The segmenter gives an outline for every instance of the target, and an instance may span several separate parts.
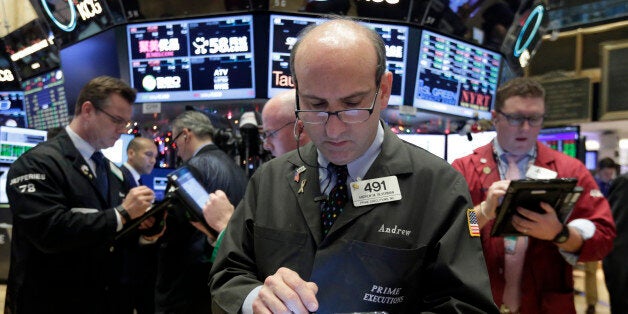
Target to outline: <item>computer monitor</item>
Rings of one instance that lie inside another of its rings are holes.
[[[327,18],[312,16],[300,15],[270,14],[270,35],[268,71],[268,97],[271,98],[280,92],[294,87],[290,65],[290,52],[300,32],[309,25],[323,23]],[[389,105],[402,105],[405,92],[407,65],[407,54],[410,29],[407,25],[388,23],[361,22],[366,26],[376,31],[383,39],[386,47],[386,68],[393,74],[393,84],[389,101]]]
[[[161,168],[155,167],[151,173],[146,175],[141,176],[142,181],[145,185],[153,190],[155,194],[155,200],[160,201],[164,199],[166,192],[166,188],[168,184],[168,180],[167,175],[176,169],[169,168]]]
[[[6,188],[7,174],[9,170],[9,165],[0,165],[0,204],[4,204],[8,203],[8,198],[6,192]]]
[[[121,73],[118,52],[118,38],[124,41],[124,34],[117,36],[115,27],[96,35],[67,46],[60,50],[60,55],[64,78],[64,88],[70,112],[73,113],[75,105],[81,90],[90,80],[96,77],[104,75],[119,78]]]
[[[254,69],[253,14],[245,14],[196,19],[189,19],[130,24],[126,27],[128,43],[129,64],[131,85],[138,90],[137,103],[237,99],[247,99],[256,97]]]
[[[417,108],[459,117],[486,119],[490,119],[498,85],[502,60],[500,53],[486,49],[450,36],[429,30],[422,30],[421,34],[417,65],[416,83],[414,87],[413,106]]]
[[[68,124],[70,119],[68,111],[68,104],[66,100],[64,85],[64,73],[60,70],[53,70],[53,71],[22,81],[22,86],[24,93],[24,103],[27,121],[29,127],[34,129],[45,130],[55,127],[62,127]]]
[[[290,67],[290,54],[293,46],[297,39],[300,32],[309,25],[322,23],[325,19],[321,17],[296,15],[274,14],[270,15],[269,43],[268,82],[268,98],[271,98],[282,91],[295,88]]]
[[[580,130],[579,126],[561,126],[557,127],[542,128],[538,136],[538,140],[553,149],[561,152],[571,157],[578,158],[578,150],[580,134]]]
[[[24,128],[0,126],[0,163],[12,163],[24,153],[41,142],[45,141],[47,138],[47,131]]]
[[[399,133],[398,136],[401,139],[422,148],[439,157],[445,159],[446,149],[446,135],[442,134],[409,134]]]
[[[25,114],[23,101],[24,99],[24,94],[21,90],[19,91],[0,91],[0,125],[4,126],[17,127],[27,127]]]
[[[481,147],[491,142],[496,135],[496,131],[484,131],[486,132],[474,133],[471,134],[471,140],[469,140],[469,136],[455,133],[455,134],[447,134],[447,141],[446,158],[449,163],[453,163],[454,160],[468,155],[472,154],[474,149]]]
[[[126,161],[128,156],[127,155],[127,149],[128,145],[135,135],[131,134],[121,134],[120,138],[115,142],[113,146],[101,150],[104,156],[114,163],[119,166],[123,165]]]
[[[597,170],[598,156],[598,151],[586,151],[585,154],[585,165],[587,169],[593,171]]]

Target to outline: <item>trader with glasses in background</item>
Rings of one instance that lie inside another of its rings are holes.
[[[306,144],[309,142],[309,137],[303,133],[303,123],[296,120],[295,111],[295,90],[289,90],[280,93],[267,101],[262,111],[263,132],[261,134],[263,141],[263,147],[270,152],[274,157],[278,157],[288,152]]]
[[[379,311],[414,313],[424,311],[470,313],[496,313],[497,309],[491,299],[488,277],[479,239],[471,235],[466,211],[472,205],[464,178],[443,160],[398,138],[378,117],[387,105],[392,85],[392,74],[385,69],[385,45],[377,33],[351,20],[337,19],[304,29],[292,51],[291,62],[294,83],[298,86],[296,112],[312,142],[262,165],[251,178],[246,194],[226,228],[210,279],[214,313],[261,312],[285,313]]]
[[[580,161],[547,147],[537,140],[546,113],[545,92],[541,84],[531,78],[515,78],[498,88],[492,119],[497,135],[492,142],[475,150],[472,154],[454,161],[453,166],[463,174],[468,182],[479,223],[484,252],[490,276],[493,296],[502,313],[575,313],[573,290],[573,265],[578,261],[592,261],[602,259],[612,247],[615,230],[608,203],[598,188],[591,174]],[[491,237],[490,233],[496,217],[496,210],[511,181],[527,178],[540,179],[537,174],[542,174],[542,178],[576,178],[583,191],[567,221],[560,221],[551,205],[541,202],[542,213],[520,207],[512,220],[513,227],[526,236]]]
[[[23,154],[12,166],[8,174],[7,191],[13,216],[13,231],[10,272],[8,280],[5,313],[122,313],[125,297],[119,288],[124,260],[119,246],[113,239],[126,223],[144,213],[154,200],[154,194],[148,187],[140,186],[126,191],[122,171],[102,155],[101,150],[112,146],[129,125],[136,92],[119,79],[103,76],[93,79],[84,86],[78,97],[73,120],[58,135]]]

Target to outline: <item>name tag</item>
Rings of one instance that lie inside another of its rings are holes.
[[[556,172],[552,170],[532,165],[532,167],[531,165],[526,173],[526,177],[530,179],[552,179],[557,178],[557,172]]]
[[[379,178],[366,180],[356,181],[350,184],[353,203],[356,207],[368,205],[388,202],[400,200],[402,199],[397,177],[395,176],[390,176]]]

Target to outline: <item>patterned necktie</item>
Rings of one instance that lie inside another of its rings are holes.
[[[348,194],[346,184],[348,173],[347,165],[339,166],[329,162],[329,168],[336,178],[335,185],[330,192],[328,200],[324,204],[322,211],[322,216],[323,236],[326,236],[337,217],[342,211],[348,199]]]
[[[518,160],[523,156],[519,156],[513,155],[509,153],[505,155],[508,162],[508,167],[505,176],[506,179],[511,180],[517,180],[521,179],[521,174],[519,170],[518,164]]]
[[[99,190],[103,196],[103,197],[108,198],[108,182],[107,173],[108,171],[106,161],[103,154],[99,151],[95,151],[92,155],[91,158],[94,162],[96,166],[96,178],[95,180]]]
[[[504,274],[505,284],[503,296],[503,304],[507,306],[512,312],[518,312],[521,304],[522,288],[521,286],[523,267],[525,259],[525,252],[527,248],[527,237],[512,237],[509,239],[505,239],[504,243],[505,247],[505,270]],[[518,156],[510,154],[506,154],[506,158],[508,162],[508,168],[504,177],[509,180],[517,180],[521,179],[521,173],[518,166],[518,161],[523,156]],[[514,244],[514,248],[507,248]]]

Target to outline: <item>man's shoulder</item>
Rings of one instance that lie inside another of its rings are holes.
[[[66,153],[68,148],[64,148],[61,144],[58,139],[53,139],[48,141],[42,142],[30,149],[20,156],[16,162],[20,161],[31,160],[46,159],[55,158],[59,158],[65,153]]]

